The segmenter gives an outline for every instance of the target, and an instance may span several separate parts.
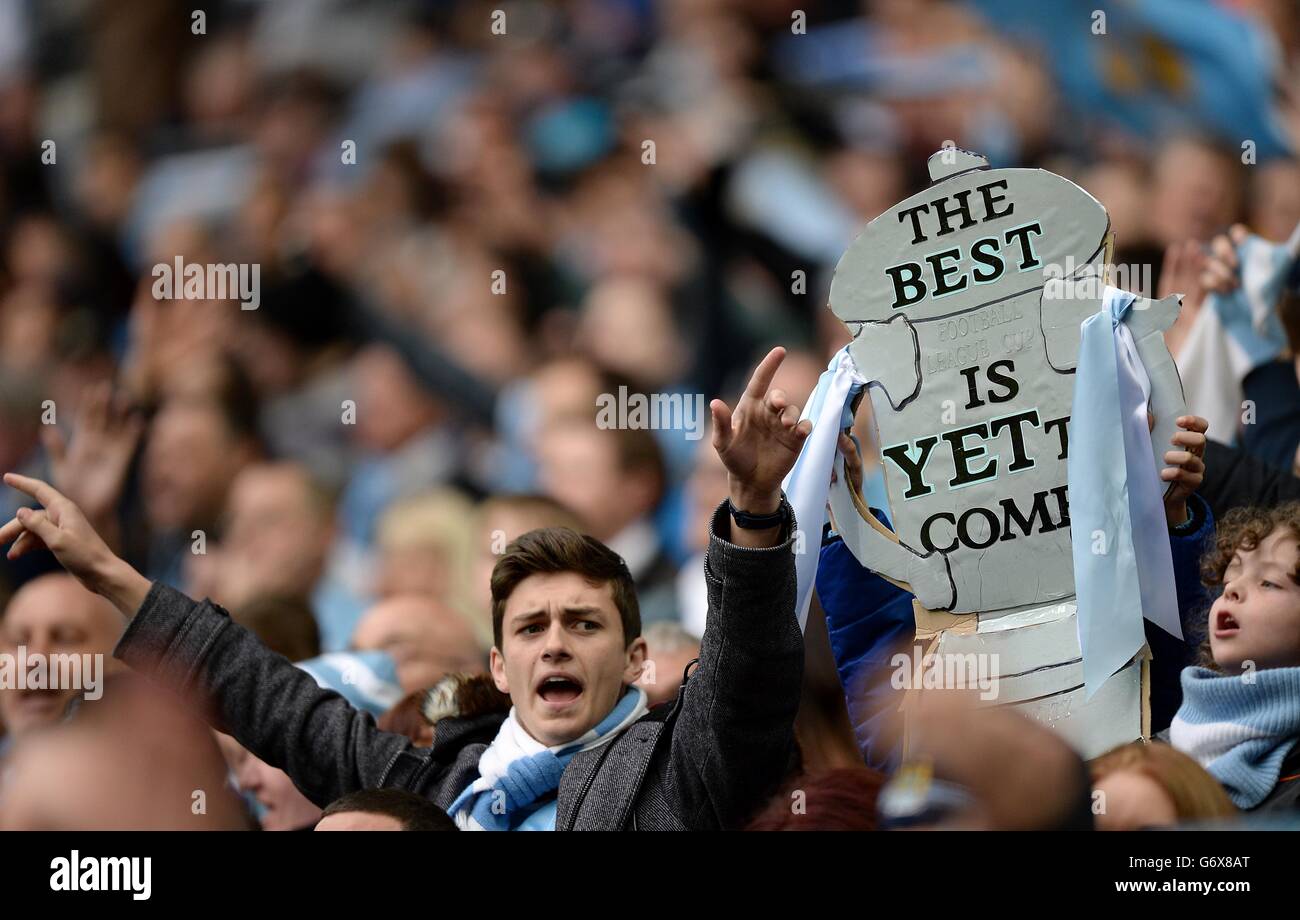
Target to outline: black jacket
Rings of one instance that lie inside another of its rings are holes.
[[[719,535],[729,533],[725,504],[715,512],[705,566],[710,608],[698,666],[671,707],[660,707],[631,726],[614,742],[574,757],[564,770],[558,794],[556,829],[723,829],[739,827],[779,787],[795,754],[793,725],[799,702],[804,653],[795,611],[794,520],[787,503],[787,540],[775,548],[756,550],[737,547]],[[501,726],[500,713],[438,720],[432,748],[417,748],[403,735],[379,731],[373,719],[267,648],[210,601],[199,602],[156,582],[115,650],[115,656],[200,701],[210,721],[269,764],[284,770],[307,797],[320,806],[359,789],[394,787],[417,792],[445,808],[477,775],[478,758]]]
[[[1300,480],[1287,470],[1279,470],[1235,447],[1231,447],[1213,440],[1208,440],[1204,460],[1206,467],[1204,481],[1198,491],[1212,509],[1215,517],[1220,520],[1233,508],[1257,505],[1269,507],[1288,501],[1300,499]]]

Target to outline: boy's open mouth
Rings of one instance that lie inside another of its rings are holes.
[[[553,704],[560,705],[571,703],[577,699],[583,692],[583,685],[577,678],[567,674],[552,674],[542,679],[538,686],[536,691],[543,701]]]
[[[1221,611],[1216,614],[1214,634],[1215,638],[1224,639],[1235,635],[1240,631],[1240,627],[1238,623],[1231,613],[1227,611]]]

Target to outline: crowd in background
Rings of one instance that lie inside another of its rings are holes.
[[[507,543],[531,528],[568,524],[598,538],[624,557],[636,581],[654,672],[651,699],[670,699],[704,631],[706,521],[726,492],[726,472],[711,446],[706,412],[695,428],[598,427],[597,398],[625,392],[732,399],[759,355],[776,342],[790,349],[777,383],[801,406],[848,333],[825,306],[836,260],[870,219],[927,185],[926,158],[947,143],[982,152],[997,166],[1039,166],[1072,178],[1108,208],[1119,264],[1150,267],[1141,294],[1169,294],[1168,255],[1243,223],[1266,240],[1284,241],[1300,221],[1300,161],[1284,154],[1243,157],[1242,141],[1194,113],[1138,131],[1077,106],[1045,48],[1013,36],[983,4],[929,0],[584,0],[498,3],[371,0],[226,0],[204,4],[200,34],[191,8],[165,0],[3,0],[0,4],[0,468],[48,479],[145,575],[217,602],[291,661],[315,661],[322,681],[335,653],[369,653],[387,726],[421,735],[414,699],[446,674],[481,669],[492,640],[488,574]],[[113,730],[113,708],[57,744],[69,775],[47,776],[51,827],[110,804],[62,801],[53,789],[105,787],[75,779],[91,750],[101,776],[135,774],[138,801],[115,797],[102,825],[185,824],[142,785],[214,768],[202,733],[160,699],[119,699],[153,714]],[[122,629],[116,614],[39,555],[0,565],[6,646],[109,653]],[[806,769],[846,771],[846,801],[868,794],[821,616],[814,603],[797,733]],[[1249,20],[1276,57],[1278,137],[1300,145],[1300,9],[1287,0],[1206,3]],[[214,742],[264,828],[306,827],[321,814],[283,775],[223,736]],[[155,265],[257,264],[261,301],[156,298]],[[0,751],[61,712],[67,698],[53,691],[0,692]],[[1152,45],[1136,79],[1179,63]],[[27,498],[6,489],[0,514],[7,521]],[[857,428],[872,464],[872,422],[864,410]],[[232,801],[225,826],[246,821]],[[1199,303],[1195,274],[1185,314]]]

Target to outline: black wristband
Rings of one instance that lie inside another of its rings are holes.
[[[750,530],[764,530],[784,524],[787,519],[787,505],[783,496],[777,511],[766,514],[752,514],[736,508],[728,497],[727,501],[728,509],[734,523],[740,528]]]

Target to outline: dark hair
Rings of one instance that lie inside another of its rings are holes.
[[[1300,502],[1292,501],[1271,508],[1261,507],[1234,508],[1227,513],[1218,524],[1214,546],[1204,554],[1201,564],[1202,583],[1208,588],[1221,590],[1224,584],[1224,573],[1238,550],[1252,551],[1277,528],[1285,528],[1300,544]],[[1204,636],[1199,650],[1198,663],[1207,668],[1219,670],[1211,654],[1208,636]],[[1293,582],[1300,586],[1300,567],[1288,574]]]
[[[502,627],[506,602],[520,582],[531,575],[572,572],[581,576],[594,586],[610,583],[614,603],[619,612],[626,646],[642,634],[639,607],[631,574],[622,558],[596,539],[564,526],[530,530],[507,546],[505,553],[494,567],[491,578],[492,613],[494,641],[498,650],[502,649]]]
[[[329,804],[322,812],[322,818],[335,814],[354,812],[388,816],[398,820],[404,831],[454,831],[458,828],[445,811],[429,800],[408,791],[399,789],[369,789],[350,793]]]
[[[751,831],[874,831],[878,829],[876,802],[884,777],[875,771],[860,767],[833,769],[797,777],[769,802],[746,828]]]
[[[231,611],[232,619],[255,634],[268,648],[294,662],[317,657],[321,652],[318,625],[310,603],[304,598],[288,595],[261,595],[253,598]]]
[[[266,328],[287,338],[299,349],[310,354],[347,339],[352,332],[350,314],[352,303],[346,290],[306,259],[298,258],[286,263],[264,281],[260,308],[254,315],[254,319]]]
[[[1224,574],[1234,555],[1240,550],[1252,551],[1277,528],[1286,528],[1300,544],[1300,501],[1291,501],[1270,508],[1260,507],[1233,508],[1218,523],[1215,545],[1202,559],[1202,581],[1208,587],[1222,587]],[[1289,573],[1293,582],[1300,586],[1300,568]]]

